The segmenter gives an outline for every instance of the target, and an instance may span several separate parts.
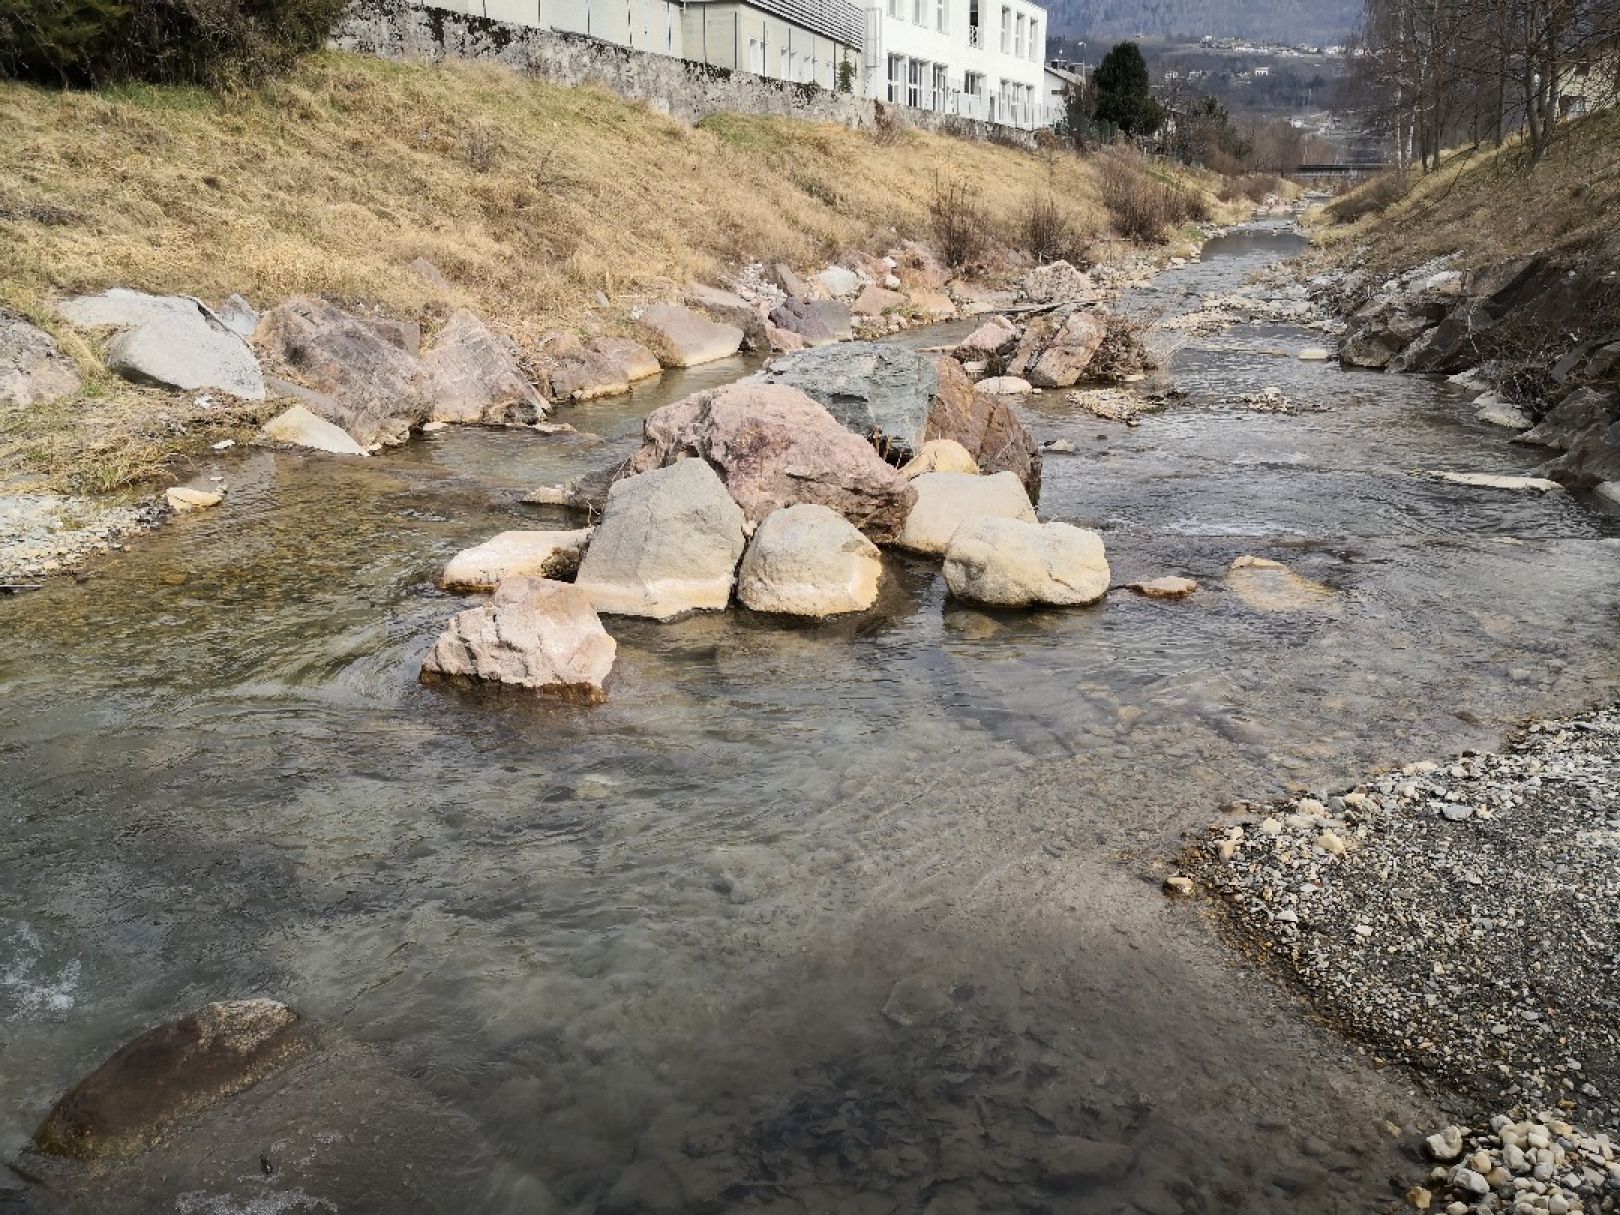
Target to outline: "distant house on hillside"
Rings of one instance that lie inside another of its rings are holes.
[[[1558,111],[1560,117],[1576,117],[1620,104],[1620,40],[1610,40],[1582,57],[1566,70],[1559,82]]]
[[[880,0],[881,5],[867,10],[866,37],[867,95],[875,99],[1028,129],[1049,125],[1050,117],[1043,84],[1047,25],[1045,9],[1026,0]]]

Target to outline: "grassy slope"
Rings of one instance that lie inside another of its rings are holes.
[[[1610,110],[1569,124],[1538,165],[1529,168],[1521,145],[1454,153],[1439,171],[1421,178],[1406,196],[1389,208],[1351,225],[1323,228],[1328,242],[1368,243],[1375,268],[1387,270],[1414,265],[1439,254],[1460,251],[1460,264],[1474,266],[1516,255],[1549,249],[1592,250],[1620,232],[1620,111]],[[1604,256],[1610,262],[1620,262],[1620,249],[1611,248]],[[1360,186],[1362,192],[1380,189],[1380,182]]]
[[[811,268],[850,248],[876,252],[902,237],[925,238],[935,175],[977,182],[985,205],[1010,228],[1033,199],[1052,196],[1083,234],[1107,228],[1093,165],[1069,152],[1037,152],[904,130],[888,138],[805,121],[717,115],[695,128],[601,90],[559,88],[489,65],[406,66],[330,52],[310,59],[288,78],[254,92],[221,97],[191,89],[128,88],[98,93],[63,93],[0,81],[0,299],[56,331],[88,373],[87,401],[0,416],[0,481],[29,469],[57,487],[105,489],[160,474],[169,454],[253,425],[253,411],[226,418],[200,415],[183,401],[134,390],[100,371],[94,347],[52,322],[48,304],[57,294],[120,285],[193,294],[214,302],[238,290],[262,307],[307,292],[434,326],[452,306],[470,306],[527,349],[549,328],[608,331],[622,326],[628,308],[755,258]],[[431,259],[451,281],[449,296],[405,269],[417,256]]]
[[[418,255],[434,260],[456,286],[457,300],[503,322],[521,342],[543,328],[577,321],[598,289],[620,298],[649,296],[751,257],[808,265],[850,247],[876,248],[897,234],[923,236],[931,181],[936,171],[983,183],[986,203],[1010,216],[1040,192],[1052,191],[1090,231],[1105,226],[1091,170],[1078,156],[1038,156],[995,145],[910,132],[886,144],[835,125],[726,115],[693,128],[602,91],[560,89],[487,66],[410,67],[328,53],[261,92],[221,100],[189,90],[131,89],[109,94],[63,94],[0,83],[0,163],[11,166],[0,185],[0,297],[28,305],[46,292],[121,284],[219,297],[239,290],[262,302],[309,291],[416,315],[430,307],[432,292],[402,268]]]

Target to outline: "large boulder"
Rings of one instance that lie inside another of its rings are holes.
[[[765,316],[760,309],[733,291],[705,284],[694,284],[687,289],[686,303],[715,321],[736,327],[743,332],[742,348],[757,352],[769,350],[768,336],[765,330]]]
[[[662,367],[656,355],[641,342],[626,337],[598,337],[586,342],[572,334],[552,333],[541,342],[540,360],[551,399],[557,401],[584,401],[628,392],[634,382],[660,374]]]
[[[649,336],[649,342],[665,367],[689,367],[703,364],[735,355],[741,347],[744,331],[737,326],[715,322],[686,307],[669,304],[659,304],[645,308],[637,319]]]
[[[730,598],[736,566],[744,548],[744,514],[714,470],[702,459],[688,459],[615,482],[608,494],[603,514],[575,581],[599,612],[667,619],[692,611],[724,609]]]
[[[851,297],[861,290],[864,280],[856,271],[841,266],[831,266],[814,276],[815,281],[832,297]]]
[[[856,342],[783,356],[756,379],[797,387],[827,408],[846,428],[870,440],[892,463],[905,464],[932,439],[952,439],[961,444],[985,472],[1011,471],[1019,477],[1032,501],[1039,496],[1041,459],[1038,446],[1007,401],[977,392],[956,359],[874,343]]]
[[[462,308],[452,315],[423,361],[432,381],[427,390],[431,399],[429,420],[457,423],[510,424],[531,424],[546,416],[547,404],[518,368],[514,357],[476,315]]]
[[[633,475],[696,456],[713,467],[748,519],[757,523],[780,507],[807,502],[825,505],[880,542],[890,541],[900,532],[915,496],[905,478],[812,398],[792,387],[747,381],[692,395],[650,414],[644,425],[645,443],[629,463]]]
[[[958,526],[945,552],[943,574],[953,597],[990,606],[1017,607],[1036,605],[1075,606],[1097,602],[1108,593],[1111,577],[1101,538],[1095,532],[1059,522],[1040,524],[1024,520],[980,515]]]
[[[952,352],[953,356],[962,362],[991,362],[994,366],[994,360],[1010,355],[1015,349],[1019,340],[1019,332],[1016,326],[1004,316],[994,315],[987,320],[956,345]]]
[[[836,300],[812,300],[797,296],[791,296],[771,311],[768,319],[772,325],[800,336],[808,346],[818,346],[849,339],[852,335],[851,313],[847,306]]]
[[[176,1122],[244,1089],[284,1068],[309,1049],[310,1040],[297,1012],[273,1000],[254,999],[211,1004],[149,1031],[123,1046],[57,1102],[35,1134],[34,1144],[42,1153],[85,1159],[125,1156],[147,1145]]]
[[[907,298],[904,294],[871,284],[864,289],[851,307],[851,312],[857,317],[876,317],[905,306]]]
[[[773,511],[755,531],[743,558],[738,577],[737,598],[746,606],[757,611],[816,617],[865,610],[875,601],[882,567],[879,549],[848,521],[829,508],[813,503],[802,503]]]
[[[501,581],[489,603],[455,615],[424,659],[421,674],[424,682],[447,682],[466,685],[490,684],[523,689],[579,703],[597,703],[604,699],[603,685],[616,657],[616,643],[604,630],[588,595],[573,585],[523,574]]]
[[[8,310],[0,308],[0,404],[26,407],[44,403],[74,394],[83,386],[74,361],[62,352],[55,338]]]
[[[1080,380],[1107,336],[1106,314],[1099,308],[1071,306],[1031,318],[1006,369],[1008,374],[1024,379],[1036,387],[1071,387]]]
[[[260,350],[317,395],[305,397],[305,404],[368,448],[404,441],[412,430],[428,420],[432,409],[432,377],[417,355],[411,326],[351,315],[329,302],[297,296],[265,314],[253,339]]]
[[[1592,388],[1582,388],[1570,393],[1548,411],[1534,427],[1515,437],[1514,442],[1566,451],[1586,432],[1599,423],[1606,425],[1611,419],[1614,397]]]
[[[969,520],[983,516],[1011,519],[1034,523],[1037,517],[1022,484],[1013,473],[1003,472],[989,476],[955,473],[926,473],[911,481],[917,492],[917,500],[896,543],[899,548],[925,554],[941,554],[947,550],[958,527]]]
[[[530,576],[552,579],[566,579],[576,573],[591,534],[591,528],[557,531],[512,530],[500,533],[481,544],[457,553],[446,566],[440,577],[440,586],[453,591],[491,591],[508,578]]]
[[[267,392],[259,364],[248,344],[198,300],[181,296],[157,296],[116,287],[100,295],[77,297],[64,302],[58,311],[75,326],[119,330],[105,347],[106,366],[131,381],[188,391],[214,389],[248,400],[263,400]]]

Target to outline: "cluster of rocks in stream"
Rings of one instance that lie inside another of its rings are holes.
[[[1435,1164],[1426,1182],[1409,1187],[1405,1197],[1413,1209],[1456,1215],[1589,1215],[1620,1210],[1620,1156],[1609,1133],[1587,1133],[1570,1122],[1560,1110],[1538,1110],[1519,1119],[1502,1113],[1490,1117],[1487,1130],[1451,1124],[1425,1139],[1424,1152]]]
[[[1473,404],[1479,420],[1517,432],[1513,441],[1555,452],[1536,472],[1575,490],[1592,490],[1620,502],[1620,314],[1613,305],[1613,270],[1544,254],[1531,254],[1476,268],[1456,268],[1451,257],[1438,258],[1378,282],[1358,267],[1313,276],[1307,285],[1318,305],[1347,316],[1337,357],[1345,367],[1445,375],[1479,393]],[[1346,262],[1353,266],[1363,259],[1353,252]]]
[[[1612,1132],[1620,1123],[1620,841],[1620,707],[1530,725],[1500,754],[1465,753],[1447,762],[1421,761],[1339,793],[1269,805],[1239,805],[1185,856],[1186,872],[1215,897],[1219,921],[1238,944],[1301,989],[1318,1012],[1378,1056],[1433,1076],[1492,1109],[1558,1109],[1560,1117]],[[1620,1197],[1620,1176],[1611,1173],[1606,1198]]]

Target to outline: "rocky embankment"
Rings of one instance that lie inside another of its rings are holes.
[[[1457,1090],[1480,1130],[1443,1132],[1427,1145],[1437,1172],[1412,1198],[1418,1209],[1462,1211],[1605,1211],[1620,1209],[1620,1163],[1607,1136],[1620,1127],[1620,814],[1620,708],[1533,724],[1501,754],[1466,753],[1446,761],[1420,761],[1350,789],[1276,804],[1235,806],[1185,858],[1186,871],[1212,896],[1219,923],[1240,947],[1301,991],[1320,1015],[1366,1046],[1379,1060],[1404,1064]]]
[[[1512,441],[1546,450],[1548,457],[1538,474],[1576,490],[1592,490],[1620,502],[1620,293],[1614,272],[1593,264],[1570,262],[1548,255],[1530,255],[1468,270],[1453,268],[1451,258],[1440,258],[1388,279],[1376,280],[1362,269],[1343,269],[1311,280],[1312,296],[1346,320],[1338,358],[1349,367],[1446,375],[1480,393],[1475,403],[1479,419],[1516,432]]]
[[[55,323],[98,345],[106,371],[175,402],[172,442],[178,454],[200,446],[184,418],[206,419],[216,411],[258,419],[258,441],[356,458],[408,439],[413,433],[461,424],[569,431],[553,415],[570,403],[623,393],[668,369],[692,367],[747,353],[762,356],[791,354],[851,340],[881,338],[912,326],[1004,310],[1031,325],[1073,324],[1075,374],[1096,356],[1110,325],[1106,311],[1091,311],[1116,289],[1151,272],[1151,260],[1141,253],[1085,273],[1059,261],[988,284],[951,274],[925,246],[905,241],[881,257],[852,252],[816,273],[801,275],[786,264],[746,266],[727,287],[692,283],[677,299],[633,309],[613,332],[544,334],[534,347],[521,349],[472,311],[456,309],[427,341],[418,322],[347,309],[325,300],[297,296],[261,311],[239,295],[214,306],[190,297],[153,295],[121,288],[55,302]],[[18,489],[7,495],[0,544],[0,574],[12,585],[75,569],[90,554],[153,524],[168,509],[202,506],[226,487],[199,483],[152,507]],[[0,311],[0,403],[26,424],[28,410],[66,407],[87,389],[78,367],[49,332],[15,313]],[[1009,369],[1030,378],[1004,377],[1001,392],[1074,382],[1066,367],[1033,365],[1065,357],[1059,335],[1041,331],[1042,342],[1019,342],[1023,327],[1001,318],[994,342],[964,366],[977,379]],[[1099,364],[1136,358],[1122,330]],[[420,259],[406,270],[431,284],[444,279],[430,262]]]

